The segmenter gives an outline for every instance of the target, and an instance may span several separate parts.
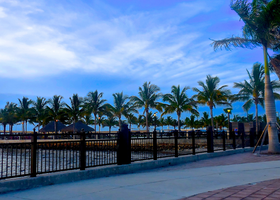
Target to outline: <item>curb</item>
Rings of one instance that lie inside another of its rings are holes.
[[[104,166],[98,167],[86,168],[86,170],[72,170],[68,171],[51,173],[39,175],[36,177],[27,177],[13,178],[5,180],[0,181],[0,194],[6,193],[14,191],[23,190],[44,186],[79,181],[89,179],[105,177],[122,174],[134,173],[135,172],[169,166],[187,163],[218,157],[253,151],[253,147],[248,148],[223,151],[211,153],[204,153],[193,155],[180,156],[176,158],[164,158],[157,160],[140,161],[125,165],[116,165]],[[263,146],[262,149],[267,149],[267,146]]]

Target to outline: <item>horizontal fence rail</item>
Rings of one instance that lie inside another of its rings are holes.
[[[0,179],[4,179],[23,176],[29,176],[34,177],[39,174],[78,169],[83,170],[86,168],[106,165],[121,164],[128,164],[132,162],[170,157],[179,157],[177,156],[196,154],[208,152],[223,151],[230,149],[253,147],[256,143],[261,133],[256,134],[252,129],[250,132],[229,132],[223,131],[213,132],[209,129],[207,132],[195,131],[196,130],[180,132],[176,131],[168,132],[131,133],[128,129],[125,129],[117,133],[86,133],[82,131],[78,133],[38,134],[36,132],[29,134],[0,135]],[[267,138],[265,142],[267,145]]]

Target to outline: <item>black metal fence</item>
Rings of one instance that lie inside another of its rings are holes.
[[[176,157],[184,155],[196,154],[208,152],[209,153],[216,151],[224,151],[231,149],[249,147],[253,147],[256,143],[258,137],[254,132],[246,133],[239,133],[213,132],[209,130],[204,134],[198,134],[193,131],[185,132],[181,132],[175,131],[167,133],[151,132],[153,133],[130,133],[129,131],[116,134],[105,133],[99,134],[91,134],[82,132],[75,134],[51,134],[45,135],[36,133],[17,136],[5,135],[0,135],[0,179],[3,179],[28,175],[34,177],[39,174],[77,169],[84,170],[85,168],[99,166],[117,164],[127,164],[131,162],[168,157]],[[119,135],[125,136],[125,139]]]

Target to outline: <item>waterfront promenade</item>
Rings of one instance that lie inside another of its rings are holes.
[[[265,199],[268,195],[268,199],[280,199],[279,192],[280,186],[279,181],[274,179],[280,179],[280,156],[264,154],[257,156],[250,153],[243,153],[233,155],[203,160],[196,162],[150,170],[129,174],[119,175],[76,182],[48,186],[21,191],[13,192],[0,195],[1,200],[38,199],[92,199],[191,199],[195,200],[208,199]],[[240,191],[244,192],[238,193]]]

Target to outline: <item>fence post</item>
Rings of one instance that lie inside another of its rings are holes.
[[[126,164],[130,164],[131,162],[131,138],[129,130],[127,124],[122,124],[120,132],[118,133],[117,148],[117,164],[119,165]]]
[[[192,154],[195,155],[195,131],[192,130],[191,132],[192,138]]]
[[[174,132],[175,146],[175,157],[178,157],[178,130],[175,130]]]
[[[85,170],[86,164],[86,148],[85,133],[83,128],[82,131],[80,133],[80,170]]]
[[[209,126],[207,129],[207,152],[210,153],[214,152],[213,143],[213,133],[212,126]]]
[[[242,144],[242,148],[245,148],[245,131],[242,131],[241,134]]]
[[[157,160],[157,133],[154,129],[153,134],[153,159],[156,160]]]
[[[251,128],[250,131],[250,147],[254,147],[255,145],[255,132],[253,128]]]
[[[233,141],[233,145],[232,143],[233,146],[233,149],[236,149],[236,137],[235,132],[231,132],[232,137]]]
[[[223,139],[223,151],[226,151],[226,133],[224,130],[222,135]]]
[[[33,135],[31,137],[31,177],[36,177],[36,162],[37,164],[36,158],[37,158],[36,154],[37,150],[36,152],[37,148],[37,131],[36,133],[34,128]]]

